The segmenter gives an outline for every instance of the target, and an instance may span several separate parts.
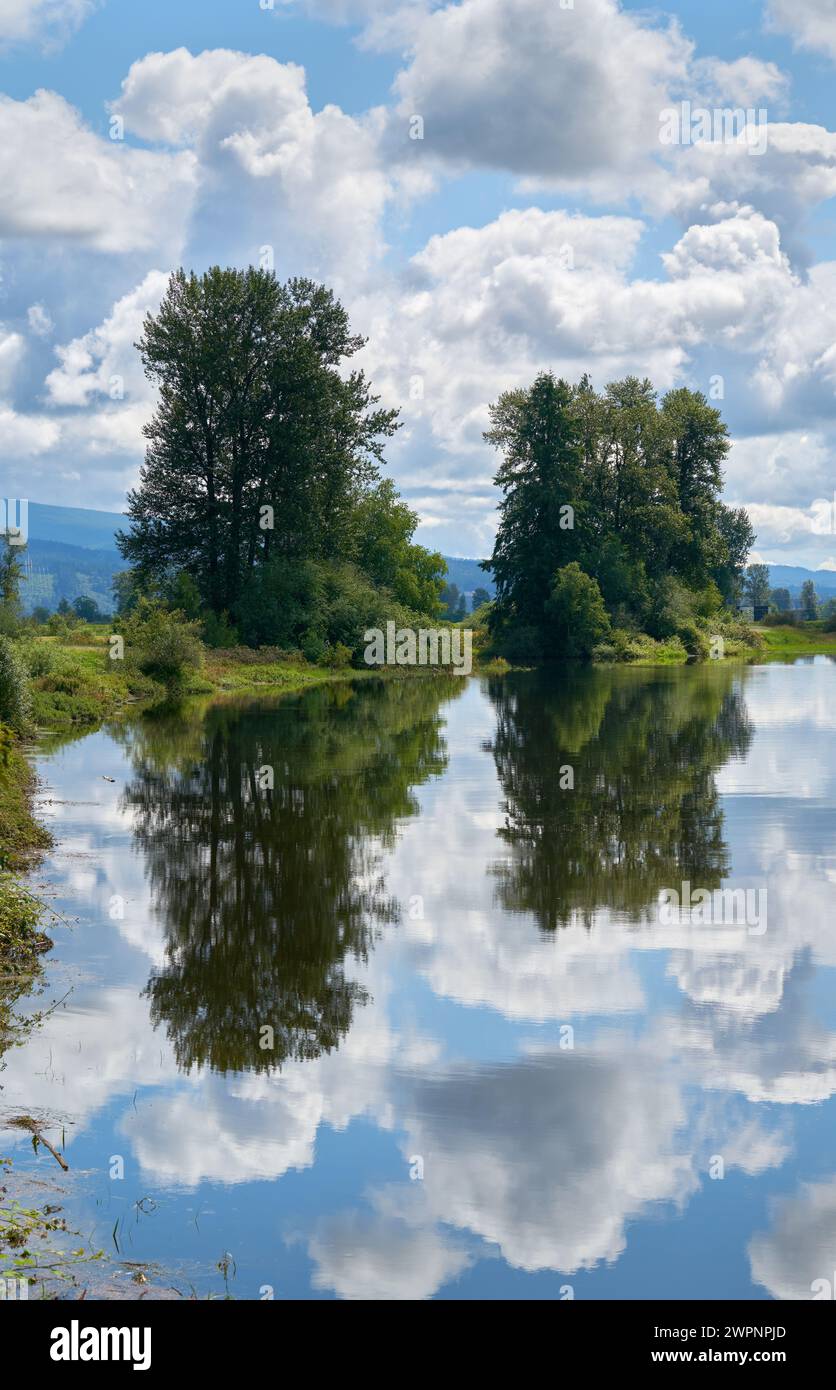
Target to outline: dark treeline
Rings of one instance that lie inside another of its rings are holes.
[[[729,508],[720,501],[728,436],[721,416],[701,394],[683,388],[669,392],[660,402],[650,382],[630,377],[596,393],[586,376],[574,387],[543,373],[529,389],[505,392],[493,407],[487,439],[504,455],[495,481],[501,490],[500,522],[493,555],[486,567],[493,572],[497,594],[490,625],[500,648],[521,657],[586,656],[600,643],[640,631],[659,639],[678,635],[695,654],[702,654],[701,625],[737,599],[742,569],[754,535],[745,510]]]

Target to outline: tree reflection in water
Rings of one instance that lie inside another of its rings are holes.
[[[447,766],[441,709],[465,684],[454,677],[365,681],[320,688],[274,704],[215,705],[196,723],[173,717],[149,720],[130,735],[135,775],[124,796],[135,817],[135,840],[148,868],[155,908],[165,923],[167,960],[147,984],[153,1022],[164,1025],[181,1068],[206,1065],[217,1071],[272,1070],[288,1059],[309,1059],[336,1048],[367,995],[346,969],[350,960],[364,960],[382,926],[398,921],[399,905],[388,896],[381,868],[382,852],[393,845],[399,823],[417,812],[415,789]],[[258,769],[273,768],[274,789],[264,789]],[[272,1047],[263,1047],[265,1025],[273,1029]]]
[[[495,865],[500,905],[508,912],[532,913],[543,930],[554,930],[578,916],[589,926],[597,910],[608,907],[637,922],[657,899],[660,888],[678,885],[684,878],[709,890],[719,885],[729,868],[715,774],[730,757],[745,754],[753,733],[739,685],[745,674],[727,667],[707,667],[699,671],[580,668],[559,676],[536,674],[490,679],[489,693],[496,710],[497,726],[491,746],[503,794],[504,825],[499,833],[509,848],[509,857]],[[560,767],[572,767],[574,788],[561,787]]]

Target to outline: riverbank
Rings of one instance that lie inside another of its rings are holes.
[[[779,626],[758,626],[754,630],[762,640],[762,654],[766,657],[775,657],[809,655],[836,655],[836,632],[827,632],[821,622],[812,622],[803,624]]]
[[[85,624],[63,639],[47,636],[31,639],[27,646],[32,685],[33,718],[39,728],[60,732],[89,727],[160,702],[165,696],[164,688],[119,660],[108,660],[110,629]],[[183,697],[259,693],[267,689],[282,693],[291,693],[336,679],[355,678],[363,672],[315,666],[298,656],[266,649],[257,652],[238,647],[232,650],[206,651],[203,669],[187,676],[182,691]]]
[[[39,636],[29,638],[26,647],[31,676],[34,721],[38,728],[61,732],[95,727],[104,721],[159,703],[165,693],[162,687],[122,662],[108,660],[110,627],[82,624],[65,637]],[[206,649],[203,669],[188,676],[182,690],[183,697],[274,693],[289,694],[329,682],[355,680],[382,674],[379,667],[321,666],[307,661],[302,655],[264,647],[258,650],[238,647],[224,650]],[[595,655],[596,662],[657,666],[685,664],[696,655],[679,637],[658,641],[643,634],[625,635],[620,643],[604,644]],[[738,623],[720,625],[724,659],[754,660],[762,650],[791,650],[782,634],[798,630],[772,629],[752,630]],[[502,657],[492,651],[485,626],[477,615],[472,618],[474,674],[493,674],[511,667]],[[385,674],[403,676],[415,674],[407,668],[385,668]],[[797,651],[814,650],[803,643],[803,633]],[[836,649],[836,641],[821,650]]]
[[[41,955],[50,947],[50,940],[39,928],[42,912],[41,906],[21,882],[20,875],[34,867],[40,855],[51,843],[50,834],[33,818],[32,807],[35,777],[19,744],[11,741],[4,730],[0,756],[0,1053],[10,1031],[13,1004],[39,971]]]

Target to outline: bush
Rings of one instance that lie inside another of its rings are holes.
[[[699,626],[695,620],[684,620],[679,623],[675,636],[679,638],[689,657],[700,661],[707,660],[710,655],[710,645],[707,634]]]
[[[203,662],[203,649],[199,636],[199,624],[185,619],[181,613],[170,611],[158,602],[142,597],[123,625],[127,661],[144,675],[164,686],[170,694],[182,689],[188,674],[199,671]]]
[[[329,668],[337,670],[341,670],[351,666],[353,659],[353,652],[351,648],[343,643],[338,642],[326,650],[325,661]]]
[[[596,580],[584,572],[575,561],[556,571],[549,600],[545,603],[546,638],[552,653],[572,659],[588,659],[596,646],[610,635],[611,627],[599,586]]]
[[[25,664],[9,637],[0,636],[0,722],[4,723],[17,732],[24,730],[31,719],[31,698],[28,675]]]
[[[305,637],[302,646],[302,651],[306,660],[312,664],[326,664],[325,659],[328,648],[323,636],[311,630]]]
[[[542,659],[543,651],[542,636],[540,630],[534,626],[511,623],[502,627],[497,634],[496,645],[501,654],[511,665],[524,666],[538,665]]]
[[[242,640],[253,647],[271,646],[302,651],[308,662],[332,664],[332,652],[340,647],[349,650],[354,665],[363,665],[364,633],[369,628],[384,629],[389,620],[400,626],[427,626],[429,619],[404,607],[388,589],[376,586],[352,564],[297,561],[279,558],[255,573],[248,582],[235,614]]]
[[[631,660],[633,655],[632,638],[631,632],[615,626],[606,640],[596,645],[592,652],[592,659],[597,662],[625,662]]]
[[[237,647],[239,642],[239,635],[237,630],[230,621],[227,612],[220,615],[210,612],[204,619],[202,625],[202,637],[205,644],[212,649],[227,649]]]
[[[35,679],[42,677],[52,672],[55,666],[55,653],[53,648],[49,643],[41,641],[18,642],[18,652],[26,667],[30,678]]]

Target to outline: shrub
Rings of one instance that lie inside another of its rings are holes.
[[[202,626],[202,635],[204,643],[211,649],[227,649],[237,647],[239,640],[238,630],[230,622],[228,613],[218,615],[210,611],[203,621]]]
[[[676,634],[690,658],[700,660],[707,660],[710,654],[710,645],[707,635],[694,619],[679,621]]]
[[[178,611],[172,612],[156,601],[141,598],[123,625],[127,660],[144,675],[166,687],[170,694],[182,688],[189,673],[199,671],[203,662],[203,649],[199,636],[199,624],[186,620]]]
[[[35,679],[42,677],[53,671],[55,664],[55,653],[52,647],[46,642],[40,641],[18,642],[18,652],[27,669],[30,678]]]
[[[584,572],[575,561],[556,571],[549,600],[545,604],[547,642],[554,654],[573,659],[588,659],[597,645],[609,636],[611,627],[599,586],[596,580]]]
[[[327,665],[332,669],[340,670],[351,666],[353,659],[353,652],[351,648],[343,643],[338,642],[327,649],[326,656]]]
[[[613,627],[607,639],[595,646],[592,652],[592,658],[597,662],[627,662],[633,657],[632,633],[620,627]]]
[[[25,664],[9,637],[0,636],[0,722],[4,723],[17,732],[23,730],[31,719],[31,699],[28,675]]]
[[[310,631],[305,637],[302,646],[302,651],[306,660],[312,664],[325,664],[326,654],[328,650],[327,645],[323,637],[314,631]]]
[[[501,629],[497,635],[496,644],[502,655],[511,665],[525,666],[538,664],[542,660],[543,648],[542,637],[539,629],[533,626],[511,623]]]

